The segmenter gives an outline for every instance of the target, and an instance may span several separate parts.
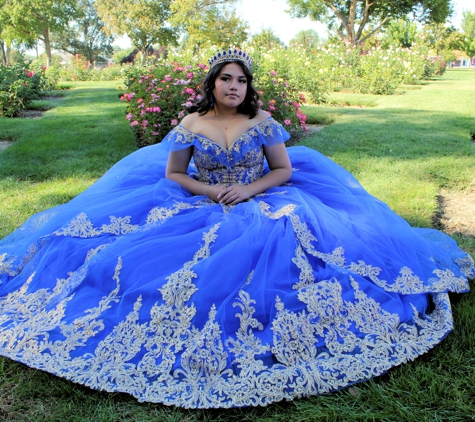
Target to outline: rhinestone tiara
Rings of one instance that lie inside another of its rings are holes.
[[[242,62],[250,71],[251,69],[252,61],[249,55],[245,52],[237,48],[232,49],[226,49],[218,52],[212,57],[208,61],[211,68],[220,63],[227,62],[232,62],[237,60]]]

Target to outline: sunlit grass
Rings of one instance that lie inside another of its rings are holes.
[[[17,227],[32,214],[70,200],[93,183],[118,160],[136,149],[132,134],[124,118],[125,108],[118,98],[120,92],[117,88],[119,82],[78,82],[69,84],[71,89],[60,91],[61,98],[35,102],[36,108],[50,108],[41,118],[26,119],[18,118],[12,119],[0,118],[0,139],[16,140],[14,145],[0,153],[0,239]]]
[[[445,77],[432,82],[418,90],[407,91],[403,96],[379,96],[377,106],[371,108],[319,106],[308,106],[303,109],[308,115],[330,113],[336,121],[302,143],[316,149],[329,156],[353,173],[370,192],[387,203],[413,225],[430,227],[432,216],[436,209],[436,195],[441,188],[456,190],[473,189],[475,185],[475,146],[470,137],[470,130],[475,127],[475,102],[472,98],[475,87],[475,72],[449,71]]]

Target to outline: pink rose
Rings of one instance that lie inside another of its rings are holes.
[[[292,123],[290,119],[285,119],[284,122],[285,125],[290,126]]]
[[[178,120],[176,119],[172,119],[170,122],[171,126],[177,126],[178,124]]]

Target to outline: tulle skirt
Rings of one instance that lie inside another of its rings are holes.
[[[99,390],[130,393],[139,400],[193,408],[211,408],[265,405],[282,400],[329,392],[378,375],[399,364],[412,360],[440,342],[453,328],[448,292],[466,292],[469,288],[467,279],[475,276],[473,261],[451,238],[436,230],[412,228],[380,201],[366,192],[350,173],[319,153],[304,147],[288,147],[294,172],[290,181],[233,207],[213,203],[206,197],[194,196],[164,176],[168,149],[162,144],[139,150],[117,164],[93,186],[68,203],[36,215],[0,242],[0,355]]]

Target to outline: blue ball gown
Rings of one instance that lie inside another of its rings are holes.
[[[436,230],[413,228],[380,201],[366,192],[350,173],[316,151],[303,147],[288,147],[294,173],[289,181],[235,206],[222,206],[203,196],[194,196],[164,175],[168,151],[193,147],[193,159],[188,174],[207,184],[251,183],[268,171],[262,148],[289,139],[283,127],[270,117],[243,134],[228,150],[207,138],[178,125],[161,144],[143,148],[120,161],[93,186],[68,203],[35,215],[0,243],[0,354],[9,358],[98,390],[129,393],[139,400],[193,408],[216,408],[267,405],[276,401],[329,392],[382,374],[394,366],[412,360],[437,344],[453,329],[448,292],[468,292],[468,279],[475,275],[473,260],[447,236]]]

